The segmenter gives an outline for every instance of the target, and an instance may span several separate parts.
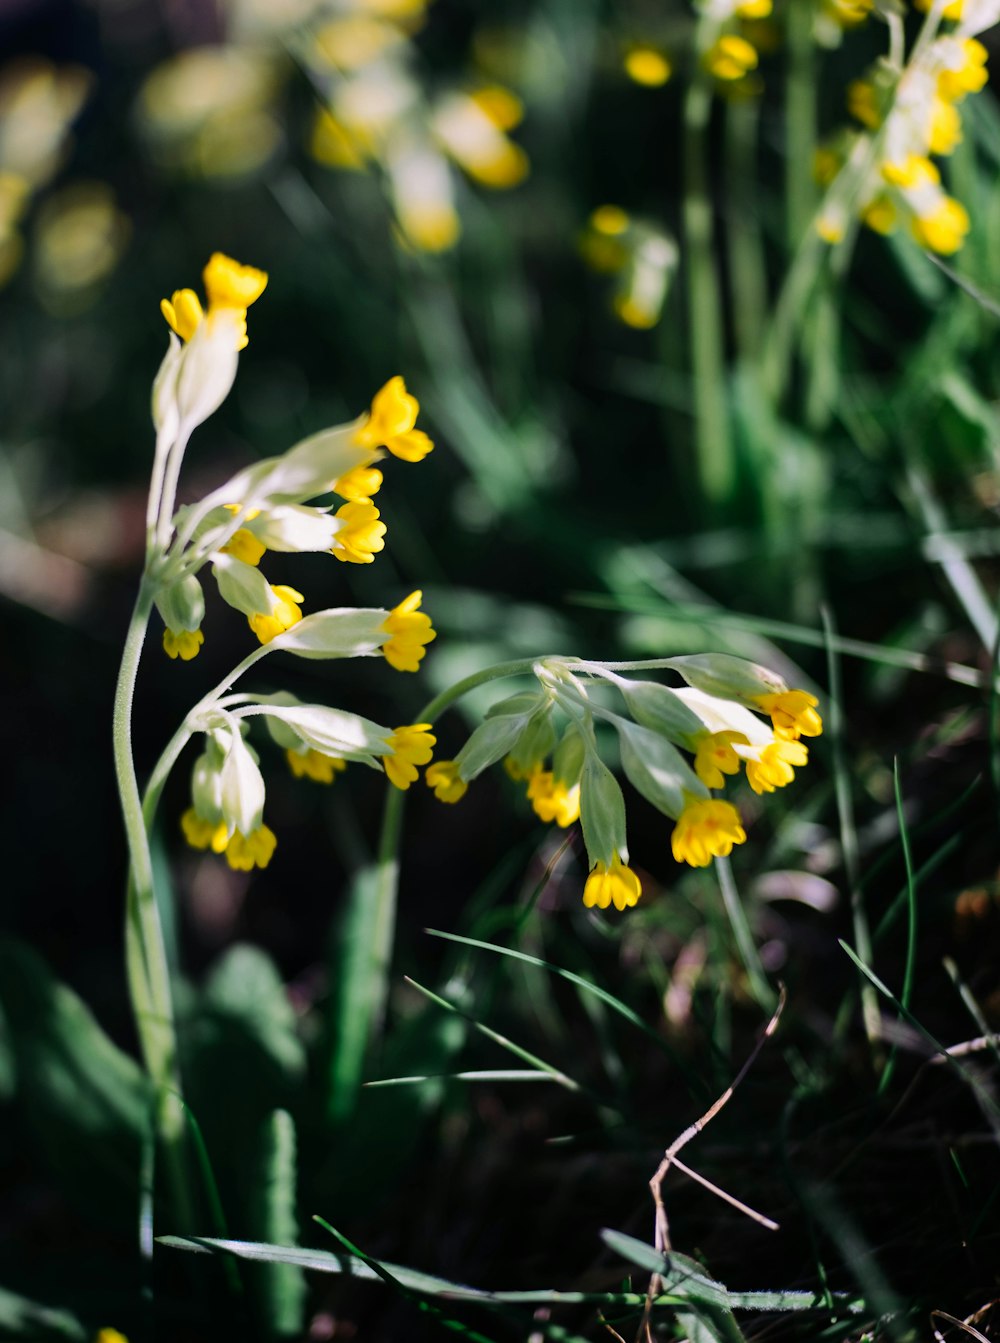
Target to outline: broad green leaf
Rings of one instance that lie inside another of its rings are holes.
[[[385,1000],[387,967],[378,942],[379,868],[369,867],[358,872],[351,882],[345,915],[337,931],[331,958],[330,1037],[329,1085],[327,1103],[328,1115],[333,1122],[342,1123],[354,1112],[361,1083],[370,1033]]]
[[[262,950],[248,944],[237,944],[231,948],[215,966],[204,989],[202,1011],[212,1014],[220,1021],[238,1022],[241,1030],[288,1079],[299,1079],[305,1070],[305,1052],[297,1033],[295,1014],[280,976],[272,961]]]
[[[69,1195],[86,1204],[89,1212],[104,1219],[134,1218],[139,1196],[140,1136],[149,1117],[148,1085],[137,1064],[111,1041],[77,995],[56,980],[42,960],[29,948],[11,940],[0,942],[0,1007],[6,1019],[17,1072],[16,1100],[26,1118],[28,1132]]]

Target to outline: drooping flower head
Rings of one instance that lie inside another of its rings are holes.
[[[254,267],[243,265],[217,251],[211,257],[204,270],[203,275],[209,315],[222,311],[237,314],[237,349],[242,350],[248,343],[245,318],[248,307],[264,292],[268,278],[266,273]],[[169,326],[185,342],[190,341],[206,316],[194,290],[186,288],[175,292],[170,300],[161,300],[161,310]]]
[[[620,911],[637,904],[641,894],[641,883],[636,873],[621,861],[620,855],[616,854],[608,865],[598,860],[585,883],[583,898],[584,906],[605,909],[612,905]]]
[[[411,462],[421,461],[433,448],[433,443],[426,433],[414,427],[420,408],[417,398],[408,393],[402,376],[397,375],[390,379],[374,397],[369,415],[356,432],[355,441],[361,446],[371,448],[384,447],[396,457]]]
[[[401,726],[393,731],[386,743],[389,749],[383,756],[384,769],[391,783],[399,789],[406,790],[417,779],[419,772],[418,767],[428,764],[431,760],[436,739],[431,733],[431,723],[421,723]]]
[[[433,789],[435,796],[439,801],[450,804],[457,803],[467,793],[468,785],[460,776],[458,762],[452,761],[436,761],[427,768],[425,775],[425,780],[428,786]]]

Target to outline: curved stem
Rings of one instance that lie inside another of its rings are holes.
[[[136,677],[153,600],[152,588],[144,577],[140,587],[126,637],[116,691],[113,721],[114,760],[129,851],[126,939],[129,988],[144,1062],[156,1095],[157,1128],[164,1147],[178,1214],[185,1224],[192,1225],[183,1155],[184,1125],[179,1064],[168,966],[161,923],[154,893],[151,854],[133,758],[131,720]]]

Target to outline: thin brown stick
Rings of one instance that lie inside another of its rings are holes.
[[[930,1316],[932,1323],[936,1320],[942,1320],[961,1329],[980,1343],[990,1343],[989,1339],[967,1321],[961,1320],[942,1310],[933,1310]],[[943,1336],[935,1326],[934,1334],[939,1343],[945,1343]]]
[[[655,1207],[654,1248],[662,1254],[668,1254],[670,1247],[669,1227],[662,1194],[662,1185],[672,1165],[676,1166],[700,1184],[768,1229],[777,1229],[777,1224],[743,1204],[679,1161],[678,1153],[710,1123],[728,1102],[755,1062],[766,1041],[774,1034],[786,1002],[786,990],[782,984],[774,1012],[747,1059],[733,1081],[701,1117],[696,1120],[672,1143],[649,1183]],[[653,1273],[650,1280],[638,1337],[652,1343],[650,1320],[652,1304],[662,1285],[662,1279],[658,1273]]]

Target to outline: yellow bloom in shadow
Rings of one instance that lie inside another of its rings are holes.
[[[425,781],[434,791],[436,797],[439,801],[447,803],[456,803],[464,796],[468,788],[467,782],[461,779],[458,772],[459,767],[455,761],[439,761],[430,765],[425,774]]]
[[[720,731],[701,734],[697,742],[694,764],[696,775],[708,788],[715,789],[724,787],[724,776],[738,773],[741,761],[733,748],[733,743],[749,744],[746,736],[738,731]]]
[[[175,631],[168,628],[163,631],[163,647],[168,656],[173,659],[179,658],[184,661],[190,661],[197,655],[204,641],[204,635],[200,629],[192,631],[185,630]]]
[[[266,644],[302,619],[302,611],[298,603],[304,600],[303,594],[288,586],[275,584],[271,589],[275,595],[276,600],[270,612],[258,612],[248,616],[248,623],[261,644]]]
[[[436,739],[431,733],[431,724],[424,723],[404,726],[395,729],[387,741],[388,751],[383,757],[385,771],[390,781],[395,787],[405,790],[418,778],[418,767],[428,764],[431,760]]]
[[[334,516],[344,524],[335,536],[332,552],[340,561],[355,563],[372,563],[376,554],[385,548],[384,538],[387,528],[380,520],[379,509],[368,499],[359,499],[346,502]]]
[[[753,791],[758,794],[769,793],[792,782],[794,778],[794,768],[806,765],[808,761],[808,749],[800,740],[784,737],[777,737],[774,742],[762,748],[758,759],[746,759],[747,778]]]
[[[696,867],[706,867],[712,858],[728,856],[735,845],[745,841],[746,835],[738,812],[732,804],[721,800],[693,798],[689,801],[677,821],[671,837],[671,848],[675,860]]]
[[[565,782],[556,780],[553,772],[535,768],[529,777],[527,795],[536,814],[546,823],[554,822],[562,828],[567,828],[580,818],[580,784],[567,787]]]
[[[584,887],[583,902],[585,906],[606,909],[612,904],[619,912],[638,903],[641,893],[641,883],[636,873],[628,866],[622,863],[620,856],[616,854],[609,867],[599,860],[590,874]]]
[[[311,748],[302,751],[291,749],[286,750],[286,758],[292,773],[297,778],[307,778],[323,784],[332,784],[337,774],[346,771],[346,761],[322,753]]]
[[[227,845],[225,854],[228,865],[235,870],[249,871],[256,867],[264,868],[268,866],[276,847],[276,837],[267,825],[262,824],[246,836],[238,831],[234,832]]]

